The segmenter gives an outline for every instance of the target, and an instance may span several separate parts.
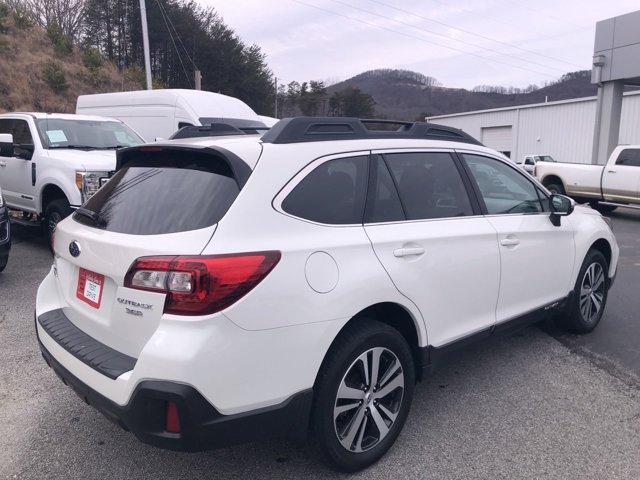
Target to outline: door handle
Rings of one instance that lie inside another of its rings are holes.
[[[425,249],[421,247],[408,247],[404,248],[400,248],[393,251],[394,256],[398,258],[402,257],[411,256],[416,256],[421,255],[425,253]]]
[[[608,170],[608,173],[614,173],[615,175],[616,171],[614,170]]]
[[[507,238],[501,240],[500,243],[503,246],[514,246],[519,245],[520,241],[518,238],[511,237],[507,237]]]

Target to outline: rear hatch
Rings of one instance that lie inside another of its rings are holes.
[[[118,172],[84,206],[58,225],[54,243],[57,280],[66,315],[76,326],[95,339],[123,353],[137,358],[146,343],[157,328],[164,309],[165,294],[123,287],[125,276],[133,263],[140,257],[164,255],[199,255],[211,238],[217,224],[237,197],[250,172],[249,167],[236,157],[232,162],[222,152],[207,148],[166,147],[135,147],[118,154]]]

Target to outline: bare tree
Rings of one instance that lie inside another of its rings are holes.
[[[27,14],[33,21],[45,28],[55,25],[66,35],[72,39],[76,39],[81,33],[83,26],[85,7],[86,0],[6,0],[6,3],[12,8]]]

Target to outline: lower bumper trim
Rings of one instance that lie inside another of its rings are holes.
[[[159,381],[143,381],[136,388],[127,406],[120,406],[83,383],[56,360],[40,342],[40,349],[45,360],[66,385],[70,386],[85,402],[100,411],[106,418],[132,433],[143,443],[170,450],[194,452],[277,437],[305,438],[308,431],[313,391],[309,389],[294,395],[280,404],[235,415],[222,415],[193,387],[173,382]],[[164,427],[166,404],[170,400],[177,405],[181,429],[179,434],[165,432]]]

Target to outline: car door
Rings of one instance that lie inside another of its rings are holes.
[[[495,158],[462,152],[462,157],[474,182],[480,199],[484,204],[487,219],[497,232],[501,269],[500,292],[497,307],[497,323],[510,320],[550,304],[566,296],[570,291],[575,252],[572,226],[570,217],[563,218],[560,226],[553,226],[548,209],[548,198],[527,175],[503,161]]]
[[[32,184],[32,160],[18,157],[14,155],[6,157],[0,157],[0,178],[2,179],[0,185],[4,193],[7,202],[13,206],[30,210],[34,209],[35,205],[33,192],[34,188]],[[22,119],[0,119],[0,133],[7,133],[13,135],[14,145],[18,147],[26,146],[33,147],[33,139],[27,121]]]
[[[482,216],[469,184],[465,182],[458,159],[449,151],[405,151],[378,152],[373,156],[367,205],[365,216],[365,229],[377,256],[399,291],[415,303],[420,310],[425,321],[430,346],[442,346],[475,333],[490,329],[495,324],[495,313],[499,284],[499,255],[495,231],[486,218]]]
[[[640,189],[640,148],[625,148],[620,153],[614,165],[608,165],[604,167],[602,182],[602,186],[605,199],[610,201],[627,202],[638,202],[640,199],[639,187]]]

